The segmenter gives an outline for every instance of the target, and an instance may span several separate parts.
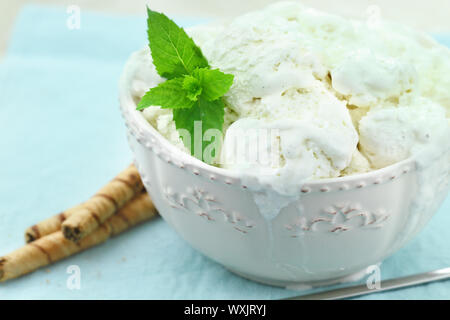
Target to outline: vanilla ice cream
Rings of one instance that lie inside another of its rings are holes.
[[[396,24],[382,21],[374,25],[363,21],[350,20],[304,7],[296,3],[285,2],[272,5],[263,10],[247,14],[225,24],[192,28],[187,31],[201,48],[212,67],[235,76],[233,85],[225,97],[226,106],[224,130],[225,136],[222,150],[216,161],[216,165],[239,173],[244,177],[253,178],[282,194],[295,194],[303,181],[314,179],[331,178],[360,173],[384,167],[432,149],[444,153],[449,151],[450,81],[450,50],[438,44],[426,35]],[[134,57],[136,71],[132,87],[137,102],[148,89],[163,81],[153,66],[150,52],[147,47]],[[157,106],[144,109],[143,115],[162,135],[182,150],[187,151],[177,133],[170,109],[161,109]],[[259,151],[259,157],[248,157],[241,154],[250,150]]]

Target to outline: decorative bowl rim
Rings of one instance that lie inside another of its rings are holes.
[[[147,149],[152,149],[155,154],[166,162],[171,163],[183,169],[188,168],[196,175],[209,176],[211,180],[220,180],[216,177],[222,177],[226,184],[234,184],[236,180],[240,181],[239,174],[228,169],[213,166],[205,163],[181,150],[171,143],[163,136],[142,116],[140,111],[136,110],[136,104],[130,92],[130,81],[132,74],[131,62],[133,56],[138,52],[134,52],[126,63],[119,81],[119,99],[122,116],[129,131],[136,139],[140,143],[144,145]],[[373,184],[381,184],[387,181],[395,179],[402,175],[416,169],[415,160],[414,156],[380,169],[373,170],[365,173],[359,173],[342,177],[318,179],[305,181],[302,186],[308,190],[312,186],[315,190],[319,186],[327,186],[348,184],[347,188],[339,188],[339,190],[349,189],[353,187],[360,188]]]

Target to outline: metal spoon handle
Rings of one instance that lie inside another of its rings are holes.
[[[349,287],[341,288],[323,292],[300,296],[289,298],[285,300],[329,300],[349,298],[374,293],[408,287],[441,280],[450,279],[450,268],[445,268],[439,270],[413,275],[397,278],[381,281],[381,289],[369,289],[366,284],[358,285]]]

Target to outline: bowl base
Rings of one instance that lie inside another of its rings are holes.
[[[365,268],[352,274],[336,278],[315,281],[305,282],[285,281],[281,280],[277,280],[259,277],[234,270],[233,268],[226,268],[231,272],[243,278],[256,282],[267,285],[285,288],[286,289],[296,291],[302,291],[324,286],[339,284],[358,281],[365,277],[367,274],[367,268]]]

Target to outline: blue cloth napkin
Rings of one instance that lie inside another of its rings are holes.
[[[81,11],[81,29],[69,30],[65,25],[69,15],[64,8],[28,6],[19,15],[7,54],[0,67],[0,256],[24,244],[23,231],[30,225],[85,200],[101,186],[131,162],[132,157],[126,142],[125,129],[118,109],[117,82],[124,64],[131,52],[146,46],[145,17],[110,16]],[[257,284],[237,277],[191,248],[161,219],[157,219],[109,241],[102,245],[26,276],[0,285],[0,299],[212,299],[274,299],[297,295],[298,292]],[[401,276],[450,266],[450,197],[446,201],[424,231],[410,243],[381,265],[382,279]],[[440,282],[392,292],[374,294],[361,299],[450,299],[450,282]],[[69,275],[66,270],[72,265],[80,266],[81,274],[81,290],[70,290],[67,286]],[[184,26],[199,22],[199,19],[178,19]],[[450,45],[450,35],[439,35],[440,41]]]

